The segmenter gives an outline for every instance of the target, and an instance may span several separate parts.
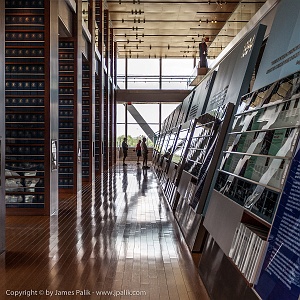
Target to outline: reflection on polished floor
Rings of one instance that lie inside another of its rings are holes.
[[[187,247],[181,237],[171,213],[160,192],[153,170],[144,170],[132,164],[125,167],[118,167],[103,176],[102,181],[98,178],[94,185],[85,186],[81,198],[72,197],[61,202],[58,216],[46,217],[7,217],[7,252],[0,256],[0,299],[156,299],[193,299],[204,300],[209,299]],[[21,297],[11,297],[17,293],[21,293]]]

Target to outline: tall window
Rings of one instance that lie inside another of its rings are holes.
[[[158,79],[159,73],[159,59],[128,59],[128,89],[159,89],[159,83]]]
[[[194,59],[190,59],[184,58],[186,59],[163,59],[162,62],[162,89],[186,89],[188,88],[187,81],[188,78],[192,73],[194,66]]]
[[[189,89],[188,82],[188,77],[192,74],[194,66],[194,59],[176,59],[162,58],[162,77],[160,78],[160,60],[152,58],[153,59],[127,59],[127,85],[128,89],[160,89],[160,79],[162,84],[162,89]],[[125,90],[125,67],[126,59],[118,59],[117,67],[118,77],[118,87]]]
[[[141,124],[138,124],[128,111],[127,114],[127,124],[125,124],[125,105],[121,104],[117,104],[117,140],[118,146],[125,136],[125,126],[127,126],[127,134],[128,142],[129,146],[135,146],[138,140],[144,137],[148,138],[148,144],[151,148],[155,139],[155,136],[148,136],[143,130]],[[157,134],[159,130],[159,121],[161,118],[162,122],[179,104],[177,103],[161,103],[161,117],[159,116],[160,112],[159,105],[158,103],[150,103],[144,104],[136,103],[138,104],[133,104],[145,121],[150,127],[153,130],[154,134]]]

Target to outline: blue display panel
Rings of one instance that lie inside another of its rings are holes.
[[[300,40],[299,36],[300,20],[300,0],[281,0],[278,6],[276,14],[262,59],[260,65],[253,88],[255,90],[267,85],[296,72],[300,70]]]
[[[290,170],[283,192],[278,208],[277,212],[269,238],[269,246],[258,283],[255,288],[262,298],[267,300],[298,300],[300,293],[300,150],[298,144],[298,150],[291,164]]]

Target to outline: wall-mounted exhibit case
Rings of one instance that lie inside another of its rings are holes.
[[[183,232],[187,242],[191,250],[200,251],[202,240],[204,236],[204,230],[199,229],[203,221],[203,213],[209,194],[214,175],[215,169],[217,165],[233,110],[233,104],[229,103],[204,114],[196,119],[193,132],[190,139],[190,143],[187,146],[184,162],[181,167],[182,175],[177,177],[177,189],[171,201],[172,205],[175,210],[175,216]]]
[[[221,164],[216,186],[217,190],[246,208],[264,220],[271,224],[275,213],[278,201],[297,143],[299,131],[299,99],[291,94],[294,88],[296,93],[299,78],[293,76],[249,94],[243,97],[239,110],[235,117],[234,122],[229,138],[226,153]]]
[[[224,154],[215,188],[218,191],[243,207],[249,214],[254,215],[267,222],[271,225],[274,217],[290,165],[298,143],[300,119],[299,114],[300,105],[298,95],[300,84],[298,73],[243,97],[238,111],[235,117],[226,150]]]
[[[257,292],[262,300],[298,300],[300,292],[299,273],[299,220],[300,216],[299,209],[299,108],[299,16],[300,2],[296,0],[282,0],[262,21],[269,18],[274,19],[253,87],[254,91],[244,96],[235,117],[224,154],[216,185],[211,197],[204,224],[209,234],[198,270],[211,297],[217,297],[222,289],[222,295],[231,299],[250,299],[257,298]],[[227,289],[234,284],[235,289]],[[212,267],[219,272],[212,272]]]
[[[186,150],[190,142],[190,138],[193,133],[195,125],[196,120],[191,120],[181,125],[178,130],[174,146],[173,145],[172,155],[169,157],[165,172],[165,181],[162,181],[162,188],[164,189],[165,195],[172,208],[175,207],[172,202],[174,192],[177,185],[176,184],[181,175],[181,166],[183,165],[186,154]]]
[[[297,174],[299,174],[299,153],[300,105],[299,101],[300,89],[300,73],[296,73],[242,97],[240,104],[234,119],[220,167],[214,193],[204,221],[204,225],[225,254],[231,259],[246,280],[251,284],[257,284],[262,266],[264,271],[259,281],[257,289],[262,295],[275,293],[271,286],[276,282],[280,282],[281,289],[285,289],[290,296],[282,299],[298,299],[293,297],[296,290],[299,296],[299,287],[293,271],[297,272],[299,256],[297,240],[300,211],[299,206],[299,194]],[[291,276],[287,279],[286,268],[291,269]],[[231,211],[226,211],[225,207],[231,207]],[[270,292],[266,286],[266,281],[270,288]],[[285,287],[281,286],[286,279]],[[213,221],[218,219],[218,225]]]
[[[178,105],[174,111],[168,117],[164,122],[162,128],[161,133],[158,137],[154,146],[152,160],[154,169],[160,179],[162,175],[162,185],[164,189],[167,179],[169,178],[165,175],[168,171],[171,160],[171,157],[173,153],[173,149],[177,140],[178,134],[182,124],[184,124],[187,120],[191,106],[193,102],[194,92],[193,92],[184,99],[182,103]]]
[[[189,153],[183,168],[182,176],[178,183],[178,188],[175,196],[174,205],[176,208],[175,215],[191,250],[196,251],[201,251],[204,239],[205,229],[202,224],[213,188],[213,184],[216,178],[216,168],[220,162],[219,157],[216,153],[220,153],[226,139],[226,134],[228,126],[231,121],[231,113],[234,109],[227,106],[228,103],[236,104],[242,94],[248,90],[252,73],[258,56],[260,47],[262,43],[265,30],[265,26],[258,26],[246,35],[226,58],[221,62],[216,75],[213,81],[207,78],[206,83],[201,89],[201,93],[197,96],[201,99],[207,99],[205,103],[202,103],[202,120],[211,113],[218,111],[217,115],[224,110],[227,114],[225,119],[217,117],[220,123],[223,122],[219,129],[223,131],[221,135],[218,131],[212,130],[210,135],[205,132],[211,128],[204,126],[198,128],[192,136],[194,148]],[[203,87],[209,86],[210,82],[212,86],[208,100],[207,97],[207,92]]]
[[[175,109],[172,114],[171,114],[164,120],[161,132],[156,141],[153,151],[153,156],[152,160],[153,164],[155,170],[159,177],[162,157],[161,153],[165,147],[165,143],[166,143],[165,139],[168,138],[169,132],[171,128],[171,123],[174,115]]]
[[[6,85],[5,89],[6,97],[6,113],[5,117],[6,123],[6,197],[7,213],[12,214],[43,214],[48,215],[53,213],[57,210],[58,192],[58,171],[51,168],[52,140],[58,140],[58,82],[57,78],[58,68],[58,25],[57,21],[58,13],[57,3],[43,0],[33,1],[7,1],[5,3],[5,35],[6,40],[5,57]],[[53,24],[47,27],[46,24]]]

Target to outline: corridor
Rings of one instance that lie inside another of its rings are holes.
[[[209,299],[200,279],[196,268],[170,211],[162,196],[155,176],[151,169],[143,170],[134,164],[129,164],[125,167],[119,165],[109,173],[104,174],[102,179],[97,178],[95,185],[84,186],[82,196],[78,199],[74,196],[61,201],[58,215],[49,217],[31,216],[7,217],[6,226],[7,253],[0,256],[0,299],[155,299],[163,299],[204,300]]]

